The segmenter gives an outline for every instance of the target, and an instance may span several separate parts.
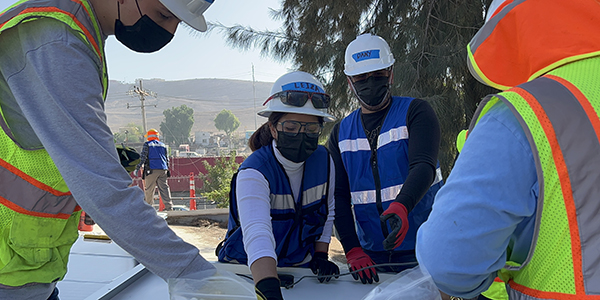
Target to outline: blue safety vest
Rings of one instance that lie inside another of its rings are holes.
[[[305,161],[300,195],[298,199],[294,199],[288,177],[283,167],[277,160],[272,146],[268,145],[260,148],[247,158],[238,170],[254,169],[260,172],[269,183],[273,235],[276,242],[276,251],[278,267],[299,266],[308,262],[314,253],[315,241],[320,238],[328,215],[328,201],[330,157],[325,147],[321,146]],[[247,255],[244,249],[242,231],[240,227],[237,205],[235,175],[231,184],[228,232],[223,242],[217,249],[218,261],[247,264]]]
[[[146,141],[146,145],[148,146],[148,157],[147,157],[149,164],[150,169],[166,170],[168,169],[167,160],[167,149],[165,144],[157,140]]]
[[[400,97],[392,97],[389,110],[381,128],[378,138],[376,153],[377,163],[371,160],[372,152],[366,135],[363,128],[359,108],[341,121],[339,131],[339,147],[343,164],[347,172],[350,186],[352,202],[357,226],[357,232],[362,248],[371,251],[385,251],[382,242],[391,230],[389,226],[380,222],[380,216],[389,206],[399,193],[408,174],[408,149],[409,139],[406,118],[409,106],[414,98]],[[394,250],[411,250],[415,249],[416,232],[422,223],[428,218],[435,195],[443,183],[438,161],[434,183],[425,195],[408,215],[409,230],[402,244]],[[373,167],[377,170],[379,177],[378,183],[373,174]]]

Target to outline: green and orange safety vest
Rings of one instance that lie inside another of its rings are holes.
[[[469,128],[469,133],[494,104],[501,102],[508,106],[522,126],[533,152],[540,191],[537,206],[534,234],[527,258],[522,262],[509,261],[498,274],[507,284],[509,299],[600,299],[600,273],[597,268],[600,257],[600,220],[597,216],[600,205],[596,198],[600,193],[600,85],[600,41],[597,37],[600,30],[600,3],[595,0],[506,0],[494,13],[471,41],[468,47],[468,63],[471,73],[482,83],[506,91],[485,98],[479,106]]]
[[[0,284],[8,286],[20,286],[30,283],[51,283],[62,279],[66,273],[70,248],[78,236],[77,229],[81,210],[49,155],[44,149],[23,149],[16,141],[1,109],[0,110],[0,169]],[[34,21],[43,18],[50,18],[64,23],[95,53],[103,64],[103,69],[98,71],[103,86],[103,94],[106,98],[108,79],[104,54],[104,43],[98,22],[95,17],[90,3],[86,0],[47,0],[20,1],[0,13],[0,34],[24,22]]]

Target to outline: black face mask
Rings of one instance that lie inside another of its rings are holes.
[[[290,136],[281,131],[278,131],[277,148],[285,158],[293,162],[298,163],[305,161],[317,148],[318,144],[318,137],[310,137],[305,133],[299,133],[295,136]]]
[[[171,41],[174,35],[159,25],[146,15],[143,15],[133,26],[125,26],[120,19],[120,8],[118,1],[119,13],[118,18],[115,22],[115,37],[124,45],[130,49],[137,52],[148,53],[158,51]],[[138,10],[142,16],[142,14],[138,4]]]
[[[381,108],[380,105],[387,98],[389,89],[389,77],[379,77],[371,76],[367,78],[367,79],[355,82],[353,84],[357,95],[362,104],[368,109],[375,110],[372,108]]]

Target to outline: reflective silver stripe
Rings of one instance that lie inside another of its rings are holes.
[[[597,268],[600,264],[600,255],[599,251],[600,237],[597,232],[600,227],[600,219],[598,215],[600,208],[600,202],[598,198],[600,194],[600,144],[593,126],[585,111],[576,97],[564,85],[550,78],[542,77],[531,83],[519,86],[535,97],[541,105],[552,124],[566,164],[571,185],[573,200],[576,208],[579,233],[582,255],[582,269],[587,294],[600,294],[600,273]],[[599,118],[595,114],[591,117]]]
[[[367,190],[365,191],[359,191],[351,193],[352,200],[352,204],[363,204],[376,203],[376,190]],[[403,185],[399,185],[393,186],[386,188],[382,189],[381,192],[382,202],[393,200],[397,196],[401,189]]]
[[[363,204],[376,203],[376,190],[367,190],[361,191],[351,192],[352,204]],[[399,193],[403,185],[403,184],[394,186],[388,187],[381,190],[381,194],[382,202],[394,200]],[[442,179],[441,169],[437,167],[436,171],[436,175],[434,181],[432,185],[439,183]]]
[[[302,203],[303,206],[313,203],[313,202],[321,200],[326,193],[327,185],[327,183],[322,183],[324,184],[318,185],[303,192]]]
[[[471,50],[474,55],[477,49],[491,34],[494,30],[497,25],[500,21],[502,19],[513,9],[518,5],[524,2],[526,0],[515,0],[509,4],[505,7],[492,18],[488,20],[480,30],[476,34],[472,39],[469,44]]]
[[[370,146],[368,140],[365,138],[360,138],[353,140],[349,139],[345,140],[339,142],[338,145],[340,149],[340,153],[348,152],[367,151],[371,151]]]
[[[442,173],[440,168],[436,168],[436,175],[434,179],[434,182],[431,184],[434,185],[442,181],[443,179]]]
[[[507,293],[509,297],[509,299],[514,300],[512,299],[521,300],[541,300],[544,298],[537,298],[532,296],[526,295],[518,291],[511,288],[507,283],[506,287]]]
[[[407,126],[401,126],[399,127],[390,129],[389,131],[380,134],[378,138],[378,148],[380,148],[392,142],[398,141],[404,139],[408,139],[409,137]]]
[[[72,195],[62,195],[58,196],[37,187],[1,166],[0,168],[0,196],[15,205],[29,212],[53,214],[65,214],[69,215],[73,213],[77,205]],[[8,207],[12,209],[13,207]]]
[[[286,195],[270,194],[271,205],[271,209],[282,210],[291,209],[295,209],[295,203],[292,195]]]
[[[409,137],[408,130],[406,126],[400,126],[379,134],[378,139],[378,149],[392,142],[410,138]],[[350,139],[344,140],[339,142],[338,145],[340,149],[340,153],[347,152],[367,151],[371,151],[371,149],[367,138],[359,138],[354,140]]]
[[[283,210],[290,209],[295,209],[295,203],[294,199],[292,195],[286,195],[270,194],[271,205],[271,209]],[[307,190],[303,192],[303,196],[302,205],[304,206],[312,203],[321,199],[326,192],[327,186],[327,182],[322,184],[314,187]]]

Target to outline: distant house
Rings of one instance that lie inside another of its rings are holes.
[[[195,132],[195,143],[200,146],[205,147],[210,145],[210,141],[211,133],[209,132],[202,131],[199,131]]]
[[[246,130],[245,133],[245,138],[244,143],[247,143],[250,138],[255,131],[256,130]]]

